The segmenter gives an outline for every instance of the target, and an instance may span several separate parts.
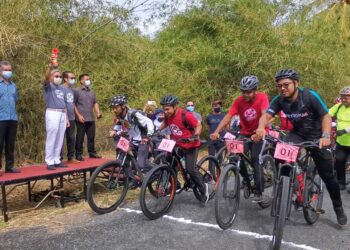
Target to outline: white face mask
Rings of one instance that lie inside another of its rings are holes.
[[[62,78],[57,78],[55,77],[53,81],[55,85],[60,85],[62,82]]]
[[[90,80],[86,80],[85,82],[85,86],[88,87],[91,85],[91,81]]]

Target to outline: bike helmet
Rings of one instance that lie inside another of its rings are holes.
[[[350,95],[350,87],[348,86],[346,87],[345,87],[340,91],[340,95]]]
[[[127,104],[127,100],[128,101],[126,96],[124,95],[117,95],[111,98],[111,106],[114,106]]]
[[[166,95],[168,96],[165,96],[161,99],[160,103],[161,105],[170,106],[174,106],[179,103],[178,98],[177,96],[171,95]]]
[[[257,77],[253,75],[251,75],[243,77],[241,81],[240,82],[240,90],[242,90],[243,91],[256,89],[259,83],[259,81]]]
[[[299,73],[296,71],[292,69],[283,69],[279,71],[278,71],[275,76],[275,80],[276,82],[282,79],[286,79],[299,80]]]

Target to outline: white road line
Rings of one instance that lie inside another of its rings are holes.
[[[196,222],[192,221],[191,219],[179,218],[167,215],[164,215],[163,218],[185,224],[189,224],[199,226],[221,230],[223,230],[217,225],[208,223]],[[234,232],[235,234],[242,235],[258,239],[266,239],[271,240],[272,236],[268,235],[262,235],[257,233],[251,232],[232,229],[227,230],[228,231]],[[305,245],[306,244],[298,244],[291,242],[282,241],[282,244],[287,245],[291,247],[308,250],[320,250],[320,249]],[[128,208],[118,208],[120,209],[126,211],[124,212],[142,214],[142,211]]]

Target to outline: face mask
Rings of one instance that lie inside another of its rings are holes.
[[[193,112],[194,110],[194,106],[188,106],[187,109],[188,111]]]
[[[85,86],[88,87],[91,85],[91,81],[90,80],[86,80],[85,82]]]
[[[62,82],[62,78],[57,78],[55,77],[53,82],[54,82],[55,85],[60,85]]]
[[[75,79],[70,79],[69,82],[70,85],[74,85],[75,83]]]
[[[6,79],[8,80],[9,79],[12,77],[12,71],[2,71],[2,76]]]
[[[221,112],[221,107],[216,107],[212,110],[214,110],[214,112],[218,112],[216,113]]]

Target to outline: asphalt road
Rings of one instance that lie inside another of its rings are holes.
[[[0,249],[132,249],[262,249],[267,249],[273,225],[273,220],[270,216],[270,209],[261,209],[258,205],[252,204],[250,200],[242,200],[236,221],[231,230],[222,231],[216,224],[214,213],[214,202],[210,201],[205,208],[200,208],[192,192],[187,192],[176,196],[174,205],[168,215],[154,221],[148,220],[142,213],[137,202],[130,204],[124,204],[122,208],[109,214],[101,215],[96,215],[89,211],[78,215],[61,215],[53,219],[54,223],[47,227],[38,227],[9,231],[0,234]],[[326,211],[315,225],[311,226],[307,225],[301,212],[293,211],[290,221],[285,225],[283,249],[342,249],[350,249],[350,226],[341,227],[337,225],[335,216],[327,193],[324,200],[324,207]],[[350,218],[350,194],[342,192],[346,213]]]

